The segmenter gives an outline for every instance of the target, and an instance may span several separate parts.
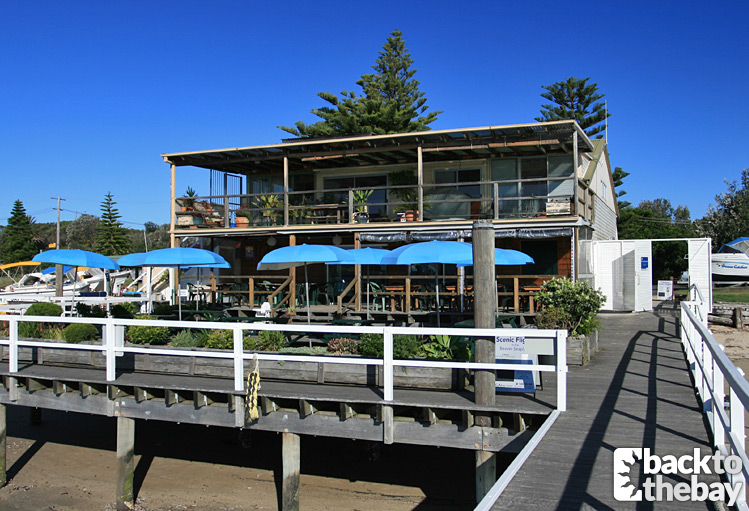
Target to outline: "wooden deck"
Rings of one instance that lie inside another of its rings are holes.
[[[665,303],[652,313],[602,315],[601,351],[589,365],[570,369],[568,381],[568,411],[562,414],[493,506],[494,510],[609,509],[713,509],[712,505],[696,502],[619,502],[613,498],[613,451],[620,447],[647,447],[656,455],[692,453],[693,448],[701,448],[704,454],[710,453],[710,442],[700,405],[694,391],[678,335],[678,318],[672,305]],[[718,480],[700,476],[702,481],[709,483]],[[674,482],[668,475],[663,480]]]

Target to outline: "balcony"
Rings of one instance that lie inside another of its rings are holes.
[[[266,230],[270,227],[284,227],[306,225],[328,226],[350,224],[378,224],[396,222],[457,222],[478,219],[509,220],[574,216],[578,210],[586,218],[593,213],[585,188],[573,176],[532,179],[522,179],[400,186],[384,186],[364,188],[336,188],[257,194],[245,194],[175,198],[175,230],[190,229],[227,229]],[[574,186],[578,186],[579,208],[575,208]],[[523,190],[532,190],[546,195],[521,195]]]

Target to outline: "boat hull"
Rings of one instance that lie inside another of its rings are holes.
[[[712,255],[711,272],[712,270],[713,281],[749,281],[749,257],[745,254],[718,253]]]

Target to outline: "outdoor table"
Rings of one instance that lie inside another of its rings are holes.
[[[368,326],[374,324],[374,320],[369,320],[361,318],[341,318],[337,319],[333,319],[331,324],[336,325],[354,325],[359,326],[357,325]]]
[[[223,318],[219,321],[226,322],[245,322],[249,323],[258,322],[277,322],[277,318],[268,317],[248,316],[228,316]]]

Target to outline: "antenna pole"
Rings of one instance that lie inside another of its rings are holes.
[[[63,294],[63,269],[62,265],[58,264],[55,267],[55,295],[61,297]],[[56,235],[56,241],[55,248],[60,250],[60,224],[61,202],[67,199],[59,197],[50,197],[57,200],[57,212]]]

